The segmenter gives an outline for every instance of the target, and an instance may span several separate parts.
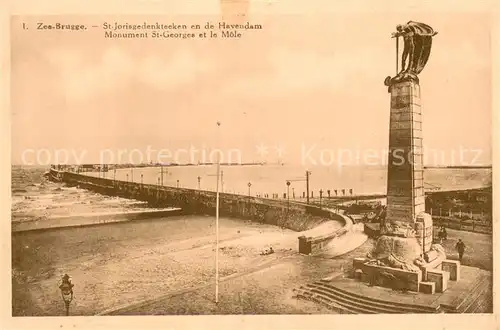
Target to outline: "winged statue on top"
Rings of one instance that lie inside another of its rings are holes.
[[[397,25],[396,32],[392,33],[392,37],[396,39],[396,50],[397,54],[396,61],[397,76],[393,77],[388,76],[385,80],[385,85],[390,87],[392,84],[408,80],[415,80],[418,84],[418,76],[425,66],[429,58],[432,45],[432,39],[438,32],[434,31],[433,28],[426,24],[418,22],[410,21],[403,25]],[[401,57],[401,70],[399,70],[399,37],[403,37],[404,45]]]

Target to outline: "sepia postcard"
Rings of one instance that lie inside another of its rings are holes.
[[[278,329],[389,328],[495,329],[497,304],[494,300],[496,223],[494,151],[495,147],[495,57],[498,40],[494,2],[446,1],[436,5],[414,1],[365,1],[202,0],[192,1],[79,2],[12,3],[5,18],[4,109],[1,117],[5,158],[2,175],[4,220],[2,252],[3,270],[2,329],[110,328],[215,329],[244,327]]]

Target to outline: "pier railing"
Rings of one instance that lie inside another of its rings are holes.
[[[439,227],[443,226],[447,228],[451,229],[481,233],[492,233],[492,222],[490,221],[479,220],[474,218],[470,219],[465,219],[461,218],[451,217],[435,216],[435,214],[432,218],[435,226]]]
[[[211,215],[215,214],[216,202],[216,193],[212,191],[138,183],[91,176],[70,172],[62,172],[52,169],[50,174],[54,180],[58,180],[72,186],[77,186],[107,195],[147,201],[151,205],[155,207],[174,207],[181,208],[183,214],[202,214]],[[294,202],[286,200],[279,200],[225,193],[219,193],[219,211],[221,216],[236,217],[262,223],[274,225],[300,232],[314,228],[327,221],[333,220],[341,222],[345,228],[349,220],[345,217],[330,210],[324,209],[317,206]],[[321,239],[315,240],[313,236],[306,239],[313,244],[333,239],[340,233],[346,232],[344,227],[344,231],[338,231],[316,234]]]

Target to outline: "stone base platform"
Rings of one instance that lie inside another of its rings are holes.
[[[357,314],[420,313],[492,313],[492,273],[474,267],[461,266],[461,278],[459,282],[452,281],[448,282],[448,289],[444,292],[432,294],[409,292],[405,293],[378,286],[371,286],[356,279],[341,276],[326,279],[306,285],[294,290],[296,298],[305,299],[320,303],[339,313]]]
[[[367,236],[371,238],[375,238],[379,236],[380,236],[380,223],[365,223],[364,226],[364,231]]]

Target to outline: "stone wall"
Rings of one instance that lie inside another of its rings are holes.
[[[324,248],[335,240],[341,237],[347,233],[352,228],[353,222],[349,217],[334,213],[324,209],[312,209],[310,212],[325,218],[340,221],[345,225],[342,228],[334,232],[327,233],[322,235],[305,236],[305,235],[299,237],[299,252],[306,255],[317,254],[324,250]]]
[[[176,207],[181,208],[183,214],[198,214],[215,215],[216,199],[216,192],[172,187],[121,181],[84,175],[71,172],[60,172],[51,169],[52,179],[64,182],[69,185],[91,190],[102,194],[146,201],[151,205],[157,207]],[[329,211],[313,206],[278,200],[223,193],[219,193],[220,202],[219,207],[220,216],[235,217],[278,226],[297,231],[303,231],[311,229],[326,221],[333,219],[346,223],[344,217]]]

